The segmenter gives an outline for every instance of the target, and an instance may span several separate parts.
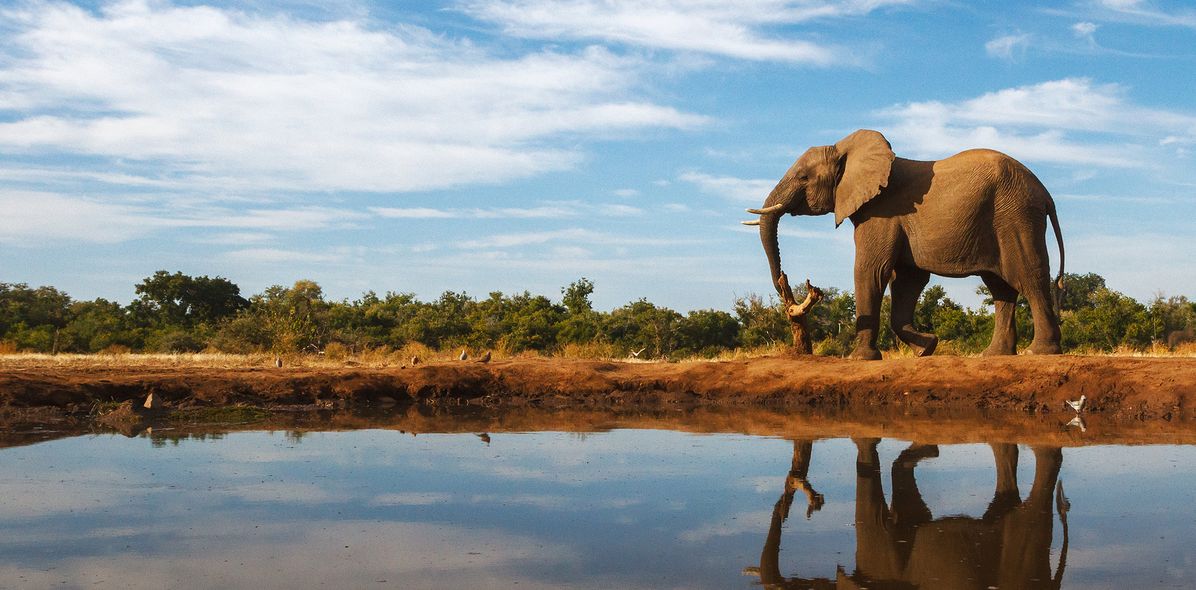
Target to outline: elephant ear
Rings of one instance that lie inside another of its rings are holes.
[[[844,163],[841,174],[841,178],[835,189],[835,209],[836,227],[879,193],[888,183],[891,167],[895,156],[888,141],[881,133],[871,130],[858,130],[836,143],[835,148]]]

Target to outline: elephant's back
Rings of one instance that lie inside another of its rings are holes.
[[[917,529],[907,568],[906,579],[921,589],[980,589],[988,587],[993,579],[1000,550],[996,534],[982,520],[960,517],[948,517],[923,524]]]

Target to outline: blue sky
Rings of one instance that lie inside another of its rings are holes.
[[[800,153],[864,127],[882,131],[900,156],[934,160],[974,146],[999,149],[1026,163],[1055,195],[1067,246],[1067,271],[1101,273],[1112,287],[1145,301],[1157,293],[1196,295],[1196,74],[1196,10],[1184,2],[1113,0],[1052,3],[970,3],[935,0],[766,0],[733,4],[702,0],[464,0],[408,3],[3,2],[0,16],[0,281],[55,285],[80,298],[131,299],[135,282],[159,269],[228,277],[250,293],[305,277],[319,282],[331,298],[354,298],[366,290],[413,292],[426,299],[448,289],[473,294],[529,290],[557,298],[561,287],[583,276],[596,282],[595,304],[605,310],[641,297],[678,309],[729,308],[736,295],[771,292],[766,263],[755,231],[738,225]],[[781,246],[786,271],[824,286],[851,289],[852,230],[826,217],[784,219]],[[974,306],[977,278],[941,280],[953,297]]]

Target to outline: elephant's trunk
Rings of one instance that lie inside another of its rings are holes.
[[[760,216],[759,230],[761,241],[768,260],[773,287],[779,291],[778,281],[782,272],[779,253],[778,232],[779,221],[782,213],[775,213]]]
[[[780,293],[778,282],[782,272],[779,253],[778,232],[779,219],[786,213],[786,209],[793,193],[791,174],[787,174],[770,193],[760,209],[748,210],[759,214],[758,223],[761,241],[768,260],[773,287]]]

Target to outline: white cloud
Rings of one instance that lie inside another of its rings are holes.
[[[1097,24],[1090,22],[1078,22],[1072,25],[1071,29],[1076,37],[1087,41],[1090,46],[1096,46],[1096,43],[1094,35],[1099,26]]]
[[[423,506],[450,503],[453,499],[451,494],[440,492],[403,492],[399,493],[382,494],[376,497],[370,502],[371,505],[380,506]]]
[[[749,60],[778,61],[825,65],[854,60],[849,50],[819,44],[808,40],[770,35],[766,28],[802,23],[822,19],[864,15],[887,6],[907,4],[912,0],[851,0],[835,2],[822,0],[761,0],[733,3],[711,0],[657,0],[650,2],[622,0],[473,0],[462,3],[462,10],[477,18],[497,23],[509,34],[531,38],[596,40],[666,50],[702,53]]]
[[[944,157],[964,147],[983,146],[1001,150],[1025,160],[1113,167],[1145,167],[1151,164],[1134,138],[1153,139],[1152,144],[1177,131],[1196,137],[1196,115],[1137,106],[1127,101],[1125,88],[1115,84],[1096,84],[1085,78],[1069,78],[992,92],[956,103],[933,101],[909,103],[882,110],[879,115],[892,121],[891,137],[919,157]]]
[[[731,200],[746,203],[761,203],[775,186],[777,179],[745,179],[729,176],[717,176],[696,172],[687,172],[679,175],[679,180],[696,185],[703,192],[719,196]],[[783,172],[779,171],[778,180]]]
[[[643,210],[637,207],[615,203],[601,203],[595,204],[578,201],[548,201],[544,205],[532,207],[486,208],[458,208],[450,209],[415,207],[408,208],[396,207],[370,207],[369,210],[380,217],[402,219],[563,219],[595,214],[610,217],[624,217],[643,215]]]
[[[58,194],[27,191],[0,191],[0,227],[0,243],[20,245],[44,244],[49,245],[61,241],[81,241],[93,243],[116,243],[143,236],[153,231],[160,223],[149,210],[139,207],[101,202],[88,199],[67,197]]]
[[[282,249],[268,248],[249,248],[225,252],[222,256],[226,260],[239,263],[259,264],[301,263],[308,264],[331,263],[338,263],[345,260],[344,254],[340,252],[334,252],[316,253]]]
[[[990,56],[1008,60],[1015,59],[1015,53],[1020,53],[1028,46],[1030,39],[1030,34],[1014,34],[997,37],[989,41],[985,45],[986,53]]]
[[[59,2],[34,2],[3,11],[7,30],[0,43],[0,108],[17,114],[0,123],[0,153],[31,155],[62,154],[91,156],[137,168],[123,174],[205,185],[304,190],[343,189],[401,191],[508,180],[573,166],[582,156],[574,141],[564,148],[548,145],[551,139],[578,135],[607,136],[652,128],[689,128],[705,123],[705,118],[631,97],[641,78],[640,63],[593,47],[570,55],[550,51],[500,58],[465,42],[453,42],[412,26],[376,29],[363,20],[309,22],[282,15],[261,15],[220,8],[131,1],[107,4],[94,12]]]
[[[379,216],[388,218],[411,219],[441,219],[458,217],[459,215],[452,211],[441,209],[419,207],[409,208],[377,207],[370,207],[369,210]]]
[[[1096,5],[1103,10],[1102,15],[1137,24],[1187,27],[1196,29],[1196,12],[1191,9],[1169,11],[1155,8],[1148,3],[1141,0],[1097,0]]]
[[[236,232],[212,239],[261,242],[266,239],[261,232],[315,230],[351,227],[365,215],[351,210],[325,207],[258,208],[238,210],[204,204],[191,204],[182,199],[112,198],[95,198],[71,196],[48,192],[0,189],[0,231],[0,243],[29,246],[52,246],[61,241],[91,243],[118,243],[172,229],[193,228],[256,230]]]
[[[551,242],[566,241],[575,244],[590,244],[620,246],[636,245],[645,246],[663,246],[695,243],[695,240],[683,239],[638,237],[624,236],[579,228],[533,232],[522,232],[498,234],[487,237],[464,241],[459,244],[459,248],[475,250],[498,249],[543,244]]]

